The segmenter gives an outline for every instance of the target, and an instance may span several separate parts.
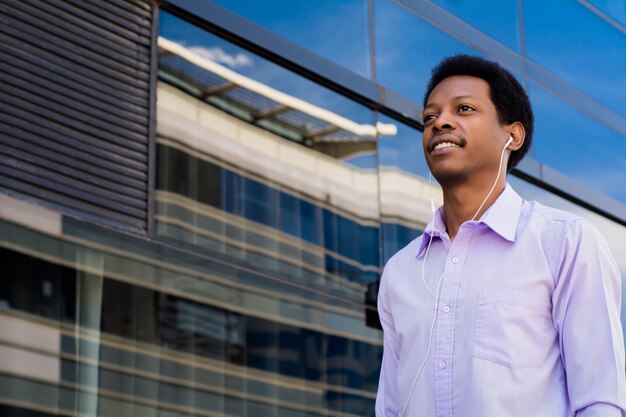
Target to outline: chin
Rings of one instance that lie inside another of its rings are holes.
[[[442,169],[436,170],[431,170],[433,176],[441,186],[460,183],[468,181],[468,174],[460,170]]]

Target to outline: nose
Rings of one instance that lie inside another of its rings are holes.
[[[436,119],[433,125],[433,129],[435,132],[454,129],[456,125],[453,119],[448,112],[441,112]]]

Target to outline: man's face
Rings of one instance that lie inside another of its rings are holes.
[[[505,128],[499,121],[496,109],[490,98],[490,91],[488,83],[482,79],[470,76],[452,76],[445,79],[435,87],[428,98],[423,114],[424,125],[423,140],[423,148],[426,161],[435,178],[443,185],[472,180],[492,184],[497,174],[501,152],[508,138]]]

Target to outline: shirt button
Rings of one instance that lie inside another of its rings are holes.
[[[446,362],[443,361],[439,363],[439,367],[442,369],[443,369],[447,366]]]
[[[459,258],[455,256],[455,257],[452,258],[452,262],[456,264],[457,263],[459,262]]]
[[[448,313],[450,311],[450,307],[447,305],[446,304],[443,308],[443,312]]]

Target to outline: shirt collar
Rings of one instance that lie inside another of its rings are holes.
[[[507,182],[505,189],[502,193],[480,220],[494,231],[505,239],[511,242],[515,242],[517,228],[521,212],[523,200]]]
[[[480,219],[477,223],[483,223],[496,233],[511,242],[515,242],[516,233],[522,207],[523,200],[507,182],[505,189],[502,193]],[[432,235],[432,238],[440,238],[447,234],[444,218],[443,206],[440,206],[436,211],[433,217],[426,227],[418,250],[417,257],[421,256],[425,250]]]
[[[445,235],[447,237],[447,232],[444,217],[443,205],[438,207],[433,216],[425,228],[417,255],[417,259],[422,256],[431,238],[440,238]]]

